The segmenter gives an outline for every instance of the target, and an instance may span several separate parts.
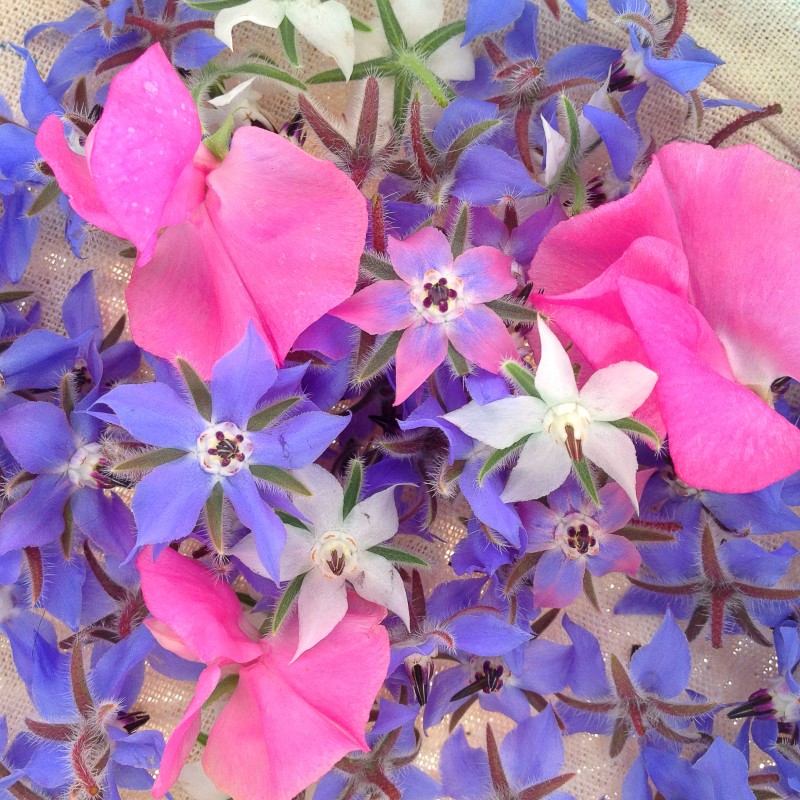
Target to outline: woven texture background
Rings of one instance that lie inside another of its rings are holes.
[[[686,32],[727,61],[702,88],[711,97],[731,97],[764,105],[780,101],[785,113],[735,135],[730,142],[752,141],[782,159],[800,167],[800,0],[693,0]],[[118,256],[124,244],[97,231],[91,235],[80,262],[70,254],[63,241],[59,216],[45,213],[40,238],[23,286],[32,289],[42,304],[44,325],[60,330],[60,305],[68,290],[85,270],[94,269],[104,317],[109,325],[124,312],[124,290],[132,264]],[[760,686],[776,666],[768,651],[749,641],[727,641],[723,652],[714,652],[706,642],[694,643],[692,688],[722,702],[741,699]],[[636,754],[631,742],[618,760],[609,762],[606,738],[581,734],[567,739],[567,769],[578,774],[567,788],[580,800],[620,797],[621,777]],[[597,583],[602,615],[580,601],[568,613],[600,638],[605,653],[616,653],[626,660],[632,645],[647,642],[657,626],[657,618],[613,617],[611,610],[624,589],[620,581],[610,577]],[[642,112],[642,129],[660,143],[676,137],[705,141],[721,126],[741,112],[725,109],[709,111],[701,129],[688,122],[685,101],[668,91],[658,89],[648,93]],[[594,0],[589,4],[593,22],[584,26],[565,7],[559,23],[544,9],[540,15],[540,48],[545,58],[569,43],[588,42],[624,47],[627,35],[612,24],[605,2]],[[41,21],[62,18],[80,6],[78,0],[0,0],[0,40],[21,43],[25,30]],[[193,686],[166,680],[150,671],[138,706],[151,713],[151,724],[168,734],[185,707]],[[22,729],[24,716],[33,713],[12,663],[6,639],[0,637],[0,713],[7,715],[12,734]],[[428,579],[432,584],[447,577],[447,560],[463,531],[448,519],[440,519],[437,531],[448,544],[434,553],[422,542],[415,543],[418,552],[435,563]],[[0,47],[0,89],[14,109],[23,63],[4,43]],[[236,30],[236,42],[244,49],[254,46],[277,54],[275,32],[242,25]],[[419,765],[435,774],[439,751],[447,735],[447,720],[423,739]],[[46,73],[64,41],[57,33],[42,34],[31,46],[41,72]],[[293,115],[294,99],[282,90],[275,90],[267,110],[271,121],[279,123]],[[314,95],[333,112],[345,112],[346,91],[321,87]],[[486,716],[479,712],[468,715],[463,722],[475,742],[482,742]],[[365,20],[375,15],[369,0],[349,0],[350,11]],[[332,65],[303,48],[307,74]],[[501,735],[512,726],[505,718],[492,719],[496,731]],[[446,17],[452,18],[465,4],[449,0]],[[764,766],[756,757],[752,767]]]

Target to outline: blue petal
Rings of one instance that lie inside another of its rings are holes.
[[[526,4],[524,0],[503,0],[499,2],[495,0],[469,0],[466,17],[466,29],[462,46],[470,42],[478,36],[499,31],[509,26],[520,16]]]
[[[0,125],[0,175],[12,181],[21,182],[29,181],[35,177],[34,164],[40,157],[35,144],[35,133],[22,127],[12,124]]]
[[[526,3],[522,12],[512,30],[506,34],[505,41],[507,55],[514,61],[520,61],[529,59],[538,60],[539,57],[537,35],[538,7],[530,3]]]
[[[445,671],[435,674],[429,695],[428,701],[424,707],[423,726],[425,730],[439,723],[447,713],[460,707],[465,701],[451,702],[451,697],[470,683],[473,678],[466,664],[443,670]]]
[[[667,698],[675,697],[685,689],[690,677],[691,667],[691,658],[689,646],[685,636],[676,623],[671,611],[667,611],[665,618],[649,643],[638,649],[633,655],[630,662],[630,674],[637,685],[645,691]]]
[[[280,557],[285,546],[286,530],[283,524],[272,509],[268,506],[260,496],[254,479],[248,469],[244,469],[222,481],[223,490],[230,501],[241,523],[253,533],[259,558],[271,576],[277,581],[280,571]]]
[[[482,749],[470,747],[463,728],[459,727],[448,739],[442,748],[440,766],[440,775],[445,796],[465,800],[486,800],[487,790],[491,785],[491,780],[487,755]]]
[[[222,42],[202,30],[191,32],[180,39],[173,53],[173,62],[176,67],[188,70],[200,69],[221,52],[226,47]]]
[[[346,788],[349,780],[347,775],[333,769],[322,777],[315,788],[312,800],[339,800]]]
[[[456,179],[452,189],[453,195],[466,202],[480,206],[489,206],[497,204],[503,198],[509,196],[516,198],[528,197],[544,191],[544,188],[532,180],[524,166],[518,161],[499,149],[490,145],[478,144],[467,150],[459,160],[456,170]]]
[[[5,378],[4,392],[11,392],[23,389],[43,389],[52,388],[58,384],[63,373],[72,367],[82,342],[68,339],[46,330],[33,330],[18,339],[4,352],[0,356],[0,373]]]
[[[65,329],[70,337],[75,337],[89,330],[96,330],[101,339],[102,320],[94,283],[94,274],[91,270],[84,273],[67,295],[62,306],[62,318]]]
[[[40,475],[33,480],[29,491],[20,499],[7,508],[0,519],[0,555],[16,549],[28,546],[41,546],[57,539],[64,530],[63,509],[73,487],[67,476],[47,475]]]
[[[644,66],[647,71],[664,82],[678,93],[685,94],[698,87],[713,70],[716,64],[705,61],[695,61],[657,58],[649,47],[643,50]]]
[[[523,655],[521,671],[515,671],[515,684],[521,688],[536,692],[540,694],[548,694],[562,690],[566,686],[573,655],[573,648],[543,639],[535,639],[522,648]]]
[[[98,697],[118,699],[123,708],[129,708],[136,700],[141,688],[141,673],[131,686],[130,676],[136,673],[156,643],[152,635],[144,625],[140,625],[129,635],[113,646],[97,661],[92,671],[92,685]]]
[[[693,767],[690,763],[671,753],[645,748],[643,754],[646,766],[651,779],[656,788],[668,800],[678,800],[685,797],[695,800],[715,800],[713,784],[709,777]]]
[[[218,360],[213,369],[211,385],[212,405],[212,421],[217,422],[232,422],[243,429],[259,401],[275,382],[277,371],[272,357],[263,341],[251,322],[248,326],[243,338],[232,350]]]
[[[78,33],[94,23],[95,19],[95,9],[83,7],[76,11],[65,20],[46,22],[37,25],[29,29],[26,33],[24,38],[24,42],[27,46],[31,39],[40,33],[45,30],[54,29],[64,34],[72,36]]]
[[[283,421],[262,431],[249,434],[254,444],[254,449],[251,459],[252,463],[276,466],[287,469],[299,469],[316,460],[330,445],[349,422],[349,416],[336,416],[322,412],[306,412]]]
[[[414,766],[410,766],[393,773],[391,777],[404,798],[413,798],[413,800],[438,800],[441,796],[441,787],[433,778]]]
[[[70,500],[75,525],[99,548],[106,554],[125,560],[135,545],[135,526],[131,511],[117,494],[113,493],[108,496],[101,490],[88,487],[75,492]]]
[[[735,576],[760,585],[772,586],[787,573],[793,558],[797,552],[789,542],[785,542],[778,550],[770,552],[765,551],[752,540],[742,539],[729,539],[720,548],[720,555],[725,565]]]
[[[545,62],[545,71],[550,85],[573,77],[585,77],[594,79],[599,83],[605,81],[611,66],[621,54],[621,50],[598,45],[574,45],[562,49]]]
[[[133,0],[113,0],[105,10],[107,19],[113,23],[117,28],[122,28],[125,23],[125,16],[132,8],[133,4]]]
[[[588,5],[587,0],[566,0],[568,5],[578,18],[584,22],[588,22]]]
[[[476,458],[471,458],[465,465],[459,480],[461,491],[476,517],[482,522],[498,532],[509,542],[517,548],[520,544],[520,532],[521,524],[519,516],[514,507],[503,502],[500,497],[503,487],[503,482],[498,472],[492,473],[485,477],[482,483],[478,485],[478,474],[483,463]]]
[[[209,426],[209,422],[203,419],[194,406],[166,385],[155,383],[116,386],[93,407],[93,412],[101,405],[109,406],[117,416],[122,427],[143,442],[159,447],[180,449],[187,451],[196,449],[198,436]]]
[[[160,731],[150,730],[140,730],[130,734],[121,732],[114,744],[113,759],[116,763],[147,770],[157,769],[164,749],[164,740],[163,735]]]
[[[509,684],[505,684],[499,691],[490,693],[479,692],[478,697],[480,707],[485,711],[491,713],[499,713],[520,724],[531,717],[531,707],[524,693],[519,689]]]
[[[506,620],[501,613],[488,610],[483,611],[468,609],[453,616],[448,620],[447,629],[452,636],[457,648],[479,656],[496,656],[505,654],[530,640],[531,634]]]
[[[141,545],[167,542],[184,537],[193,530],[214,483],[214,475],[204,471],[195,456],[187,456],[158,467],[143,478],[137,486],[132,503],[133,512],[138,528],[137,545]]]
[[[748,764],[744,757],[737,749],[721,738],[717,737],[709,748],[695,763],[695,768],[706,774],[711,780],[713,787],[715,800],[753,800],[754,796],[748,784]]]
[[[52,114],[60,115],[63,111],[61,104],[51,96],[35,65],[30,53],[24,48],[11,44],[12,49],[26,61],[20,92],[20,103],[22,111],[30,126],[34,129],[38,129],[45,117]]]
[[[624,780],[622,787],[622,800],[653,800],[643,756],[639,755],[630,768]]]
[[[751,535],[789,532],[800,529],[800,518],[787,504],[782,495],[784,482],[779,482],[751,494],[735,495],[703,492],[703,502],[712,514],[724,525],[734,530],[745,532]]]
[[[113,384],[130,376],[139,369],[141,362],[141,351],[133,341],[122,341],[102,351],[101,355],[102,361],[103,385]]]
[[[47,612],[60,620],[72,631],[76,631],[80,624],[82,605],[82,591],[86,577],[87,567],[85,561],[77,558],[65,561],[62,554],[60,544],[42,548],[44,579],[43,589],[39,603]],[[98,618],[94,616],[92,623]]]
[[[46,402],[27,402],[11,408],[0,415],[0,436],[8,449],[24,470],[35,474],[46,473],[65,473],[67,465],[77,448],[76,436],[69,424],[65,413],[61,408]]]
[[[378,717],[371,731],[372,734],[381,735],[394,730],[408,723],[416,720],[419,711],[419,707],[415,705],[404,705],[382,698],[379,702],[379,708]]]
[[[579,697],[587,699],[598,699],[610,697],[612,691],[606,675],[605,666],[597,639],[586,630],[575,623],[565,613],[562,624],[573,644],[572,662],[568,676],[568,684]]]
[[[548,705],[544,710],[534,717],[527,719],[506,735],[500,747],[501,759],[512,789],[519,792],[532,785],[549,779],[559,774],[564,762],[564,747],[561,733],[551,706]]]
[[[436,585],[427,600],[426,609],[428,619],[440,621],[451,615],[468,607],[476,605],[479,601],[482,590],[486,582],[486,578],[470,578],[472,579],[450,581]]]
[[[499,119],[498,109],[496,104],[464,97],[458,97],[445,108],[440,119],[432,133],[431,138],[437,149],[444,153],[464,131],[477,124],[486,121]]]
[[[29,263],[33,246],[38,235],[40,222],[38,217],[26,217],[25,212],[33,202],[33,197],[22,184],[13,194],[3,196],[3,213],[0,219],[0,278],[16,283],[21,279]]]
[[[582,114],[595,129],[607,148],[614,172],[620,180],[627,180],[639,151],[639,140],[637,136],[620,117],[614,113],[588,105],[584,105]]]

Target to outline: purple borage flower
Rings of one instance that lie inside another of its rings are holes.
[[[191,533],[204,506],[209,535],[217,552],[223,552],[223,496],[228,499],[241,523],[253,532],[260,559],[276,581],[286,535],[282,521],[260,496],[258,481],[297,492],[308,492],[287,470],[303,468],[324,452],[347,423],[347,416],[335,416],[313,409],[282,419],[288,409],[302,407],[303,396],[288,396],[269,352],[251,324],[241,342],[214,365],[210,389],[185,362],[179,362],[193,400],[188,400],[163,382],[114,387],[94,408],[94,414],[117,423],[142,442],[160,449],[132,458],[115,468],[133,470],[158,465],[138,483],[132,505],[138,529],[138,546],[176,540]],[[103,412],[99,405],[110,407],[115,416]],[[263,399],[273,402],[258,410]]]
[[[508,733],[499,747],[490,724],[486,729],[486,751],[469,746],[463,728],[459,728],[447,741],[442,750],[440,769],[445,796],[454,800],[493,800],[498,797],[513,800],[572,800],[572,796],[558,790],[574,777],[572,773],[560,774],[564,763],[564,747],[561,733],[552,708],[548,705],[538,716],[525,720]]]
[[[585,570],[596,578],[614,571],[635,575],[641,563],[641,558],[635,546],[625,537],[613,534],[630,522],[635,510],[624,490],[611,482],[599,490],[600,508],[585,495],[575,479],[570,477],[563,486],[548,496],[546,505],[537,501],[519,503],[517,508],[527,533],[527,552],[538,555],[533,581],[534,600],[539,608],[566,607],[579,596],[584,583]]]
[[[463,44],[467,43],[479,36],[500,31],[509,26],[525,13],[535,13],[538,9],[525,0],[505,0],[501,2],[494,0],[469,0],[466,18],[466,29]],[[585,22],[588,21],[587,0],[567,0],[568,5],[578,18]],[[547,6],[557,19],[560,15],[558,0],[545,0]]]
[[[687,691],[688,697],[682,700],[691,673],[691,658],[688,642],[669,611],[650,642],[634,651],[627,669],[615,655],[611,654],[611,681],[607,680],[605,667],[597,639],[565,616],[563,624],[573,643],[572,660],[566,679],[574,695],[558,694],[559,700],[556,710],[570,734],[581,731],[611,735],[610,752],[612,758],[618,756],[630,736],[664,747],[668,743],[686,744],[699,741],[698,736],[683,732],[690,722],[710,713],[716,707],[716,703],[698,702],[699,695]]]
[[[501,318],[484,304],[516,289],[516,281],[511,273],[511,259],[496,249],[482,246],[468,250],[454,259],[449,242],[442,232],[431,227],[422,229],[404,240],[389,239],[388,252],[398,279],[379,281],[358,292],[335,309],[333,314],[372,334],[394,334],[397,339],[396,368],[397,379],[396,404],[400,404],[431,375],[447,356],[450,345],[464,358],[491,372],[497,372],[502,361],[516,357],[516,348]]]

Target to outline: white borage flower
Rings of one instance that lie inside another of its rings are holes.
[[[307,521],[306,529],[285,522],[287,538],[280,565],[280,582],[292,582],[286,592],[287,604],[281,603],[276,615],[282,618],[296,593],[299,622],[299,640],[294,659],[325,638],[346,615],[348,584],[360,596],[393,612],[409,627],[409,606],[402,578],[387,556],[419,565],[426,563],[394,548],[381,548],[383,555],[372,550],[398,533],[399,521],[394,496],[396,485],[380,491],[357,503],[348,511],[345,507],[345,492],[337,479],[321,466],[313,464],[294,473],[311,492],[309,496],[292,494],[292,502]],[[269,577],[258,556],[251,533],[229,551],[256,573]],[[361,465],[354,494],[357,499],[361,486]]]
[[[585,485],[589,472],[585,468],[586,459],[601,468],[623,488],[637,509],[636,483],[637,459],[633,442],[619,425],[641,434],[653,433],[644,426],[628,419],[650,394],[658,377],[653,371],[636,362],[621,362],[601,369],[593,374],[579,392],[569,356],[555,335],[540,318],[538,328],[541,341],[541,358],[532,384],[537,396],[520,394],[483,405],[473,402],[443,417],[472,437],[498,450],[506,450],[522,443],[518,461],[511,471],[507,484],[501,496],[505,502],[527,501],[545,496],[563,484],[574,466]]]
[[[285,17],[309,43],[323,54],[332,57],[347,79],[352,72],[355,56],[355,41],[353,23],[347,7],[337,0],[251,0],[242,4],[221,10],[215,19],[215,36],[233,50],[232,30],[239,23],[249,21],[263,26],[278,29]]]

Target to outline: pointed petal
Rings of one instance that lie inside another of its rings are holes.
[[[494,312],[482,305],[475,305],[468,308],[462,316],[446,324],[448,338],[458,352],[469,361],[494,374],[498,373],[501,365],[504,361],[518,358],[516,346],[504,323]]]
[[[419,388],[442,362],[447,354],[447,338],[445,325],[430,323],[421,318],[414,324],[405,330],[400,339],[396,355],[396,389],[395,406],[403,403],[415,390]]]
[[[593,419],[599,421],[614,421],[631,416],[644,402],[653,390],[658,377],[656,373],[636,362],[627,362],[615,363],[592,374],[580,392],[580,400]]]
[[[316,464],[311,464],[303,469],[297,470],[294,475],[312,492],[311,496],[293,495],[292,499],[298,511],[308,520],[317,535],[329,530],[341,530],[343,523],[343,515],[344,492],[340,483],[329,471]]]
[[[535,568],[533,589],[536,605],[541,608],[563,608],[568,606],[581,594],[585,565],[585,561],[581,559],[571,559],[565,556],[560,547],[545,551]]]
[[[395,271],[402,280],[412,285],[421,280],[429,269],[441,270],[450,268],[453,262],[450,246],[444,234],[436,228],[428,226],[420,229],[403,240],[388,237],[388,252]]]
[[[447,797],[457,797],[463,800],[482,800],[486,795],[485,788],[491,785],[491,779],[487,755],[483,749],[471,747],[467,740],[464,728],[459,726],[443,745],[441,753],[440,772],[443,789]]]
[[[367,551],[359,552],[358,564],[360,572],[353,581],[353,587],[358,594],[367,600],[383,607],[397,615],[404,623],[407,629],[410,629],[410,622],[408,601],[403,581],[399,573],[387,559]]]
[[[410,286],[403,281],[393,280],[382,280],[363,289],[331,311],[334,316],[351,323],[371,334],[381,334],[408,328],[419,314],[410,301]]]
[[[473,401],[462,408],[444,415],[445,419],[457,426],[471,437],[496,449],[508,447],[528,435],[542,430],[542,421],[546,408],[544,403],[537,398],[525,396],[515,396],[495,401],[482,406]]]
[[[256,405],[275,381],[277,373],[273,359],[264,342],[251,323],[248,327],[242,340],[236,347],[218,361],[213,368],[211,386],[213,422],[229,421],[244,428]]]
[[[691,661],[689,646],[685,636],[675,621],[672,612],[668,610],[663,621],[650,642],[637,650],[630,659],[630,676],[641,689],[665,698],[674,698],[685,689],[690,677]]]
[[[308,411],[282,421],[263,430],[248,434],[255,446],[251,459],[252,463],[276,466],[286,469],[298,469],[306,466],[325,452],[349,421],[349,416],[339,416],[320,411]]]
[[[505,488],[501,496],[504,502],[514,502],[542,498],[562,485],[570,474],[572,465],[565,447],[557,443],[548,433],[538,433],[533,435],[523,447],[518,461],[512,470]]]
[[[299,634],[295,658],[322,641],[345,616],[348,607],[346,586],[344,577],[331,579],[327,578],[319,568],[314,567],[307,573],[299,592],[297,600]]]
[[[297,0],[287,5],[286,14],[298,31],[320,52],[333,58],[346,78],[350,78],[355,58],[355,39],[353,26],[349,11],[344,5],[336,0],[329,0],[323,3],[318,0]]]
[[[216,37],[226,44],[228,48],[233,49],[232,34],[232,29],[241,22],[253,22],[258,25],[277,29],[285,15],[284,7],[274,0],[251,0],[243,4],[223,9],[216,15],[214,32]]]
[[[64,529],[64,507],[73,488],[71,483],[64,475],[41,475],[35,478],[28,493],[8,507],[0,518],[0,555],[27,546],[41,546],[57,539]]]
[[[535,385],[545,403],[551,407],[560,403],[577,401],[579,396],[575,376],[570,359],[563,346],[540,316],[537,323],[541,344],[541,355],[535,377]]]
[[[511,272],[512,258],[499,250],[486,246],[478,246],[469,249],[457,257],[453,264],[453,272],[464,281],[464,296],[467,301],[474,304],[488,302],[512,291],[516,288],[516,280]]]
[[[638,500],[636,490],[636,475],[638,464],[635,447],[631,439],[622,431],[605,422],[593,422],[590,427],[582,443],[584,456],[591,462],[602,469],[624,489],[638,513]]]
[[[77,438],[69,424],[65,413],[58,407],[45,402],[26,402],[9,409],[0,416],[0,438],[23,469],[35,474],[65,472],[68,462],[77,448]]]
[[[344,521],[342,530],[354,538],[360,549],[366,550],[391,538],[397,531],[399,525],[395,497],[396,487],[393,486],[374,494],[357,504]]]
[[[138,529],[137,545],[163,543],[182,538],[191,532],[212,489],[214,476],[204,471],[195,456],[187,456],[158,467],[148,474],[138,483],[132,503],[132,508]]]
[[[463,44],[470,42],[478,36],[502,30],[512,24],[522,13],[525,4],[524,0],[509,0],[503,3],[498,3],[494,0],[473,0],[467,6],[466,29]]]

